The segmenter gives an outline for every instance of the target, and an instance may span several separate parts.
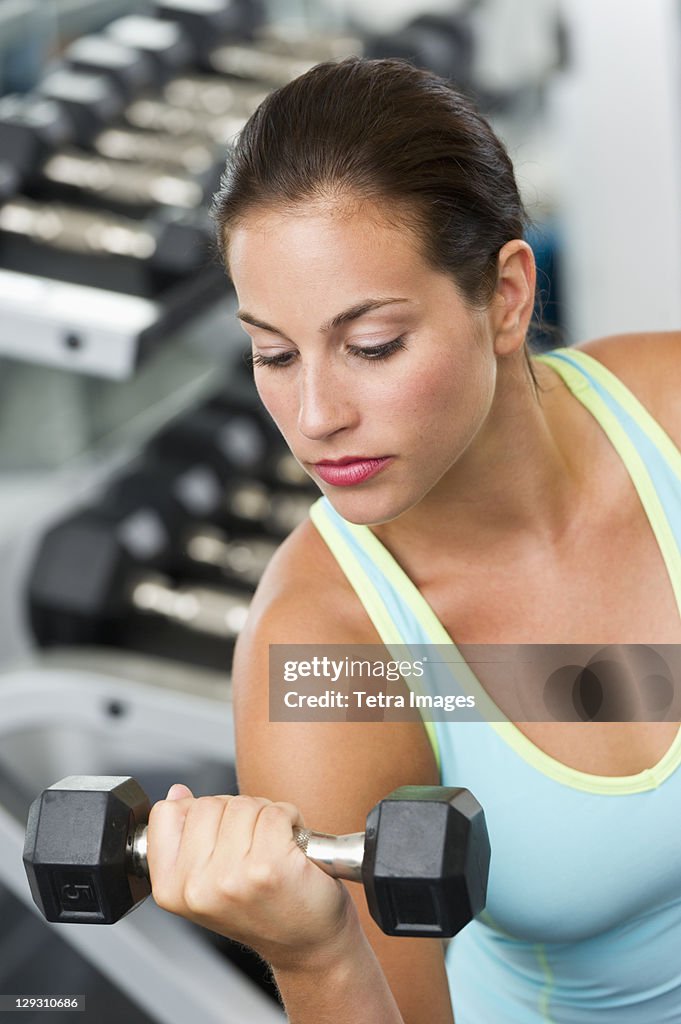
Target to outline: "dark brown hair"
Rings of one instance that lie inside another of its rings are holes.
[[[276,207],[293,211],[306,201],[335,197],[374,203],[415,232],[426,260],[435,269],[450,275],[470,308],[483,310],[496,290],[498,251],[510,239],[522,238],[530,223],[518,191],[512,163],[502,142],[472,103],[443,78],[400,59],[349,58],[321,63],[268,95],[252,115],[236,139],[211,211],[216,224],[218,249],[228,270],[229,230],[254,210]],[[537,383],[525,344],[525,359],[536,389]]]

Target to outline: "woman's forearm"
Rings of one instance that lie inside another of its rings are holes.
[[[378,961],[358,920],[334,957],[308,961],[293,967],[282,968],[273,966],[272,970],[291,1024],[405,1024]]]

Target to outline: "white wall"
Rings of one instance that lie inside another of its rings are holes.
[[[570,28],[576,65],[557,92],[553,109],[558,147],[557,164],[562,216],[566,236],[565,289],[570,334],[574,340],[615,332],[648,329],[681,329],[681,34],[681,5],[673,0],[563,0],[564,14]]]

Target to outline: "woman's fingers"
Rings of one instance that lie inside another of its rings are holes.
[[[299,810],[292,803],[275,803],[260,797],[193,797],[187,788],[179,783],[170,787],[168,798],[154,805],[148,827],[147,847],[154,897],[161,907],[206,927],[252,946],[267,960],[277,955],[289,963],[292,949],[308,948],[334,934],[344,919],[347,897],[344,888],[311,863],[296,846],[292,829],[305,826]]]
[[[242,797],[232,802],[225,810],[219,830],[212,860],[212,871],[221,881],[223,889],[234,890],[231,894],[236,898],[243,894],[247,886],[253,883],[258,884],[272,880],[295,845],[293,826],[305,827],[299,809],[290,803],[280,802],[276,803],[260,798]],[[233,860],[234,844],[234,833],[250,832],[248,847],[240,846],[238,863]]]
[[[296,845],[293,833],[293,827],[304,828],[305,824],[299,809],[293,804],[285,802],[270,802],[258,813],[250,852],[250,856],[257,861],[270,860],[272,848],[276,848],[285,851]]]
[[[193,798],[159,801],[153,805],[150,812],[147,830],[147,860],[154,899],[167,909],[172,910],[168,902],[172,899],[176,866],[181,846],[186,819]]]
[[[154,899],[163,908],[254,947],[266,959],[288,956],[292,947],[308,948],[336,933],[347,914],[347,895],[343,886],[315,867],[296,846],[292,828],[306,825],[297,806],[260,797],[237,796],[194,797],[181,785],[171,787],[168,798],[153,805],[148,832],[148,859]]]
[[[171,786],[166,797],[166,800],[175,800],[194,796],[190,789],[186,785],[178,783]]]
[[[154,874],[167,876],[170,869],[176,864],[182,840],[188,812],[194,798],[191,790],[186,785],[177,783],[171,786],[165,800],[155,804],[151,810],[147,835],[147,850],[151,876],[152,862],[155,869]]]
[[[178,784],[169,791],[169,798],[154,805],[149,821],[148,840],[148,859],[154,897],[157,903],[172,912],[183,914],[188,908],[197,914],[214,896],[216,855],[224,869],[226,878],[236,879],[249,852],[258,812],[269,803],[268,799],[224,795],[194,798],[182,795],[186,788]]]

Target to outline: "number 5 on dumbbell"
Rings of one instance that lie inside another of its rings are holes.
[[[294,827],[293,838],[304,853],[332,877],[363,883],[370,912],[381,929],[388,935],[439,938],[453,936],[484,909],[491,849],[482,807],[467,789],[407,786],[398,788],[369,812],[364,833],[335,836]],[[23,859],[34,901],[49,922],[113,924],[144,901],[151,891],[146,856],[146,835],[150,806],[148,797],[136,781],[128,777],[69,776],[44,791],[30,806]]]

